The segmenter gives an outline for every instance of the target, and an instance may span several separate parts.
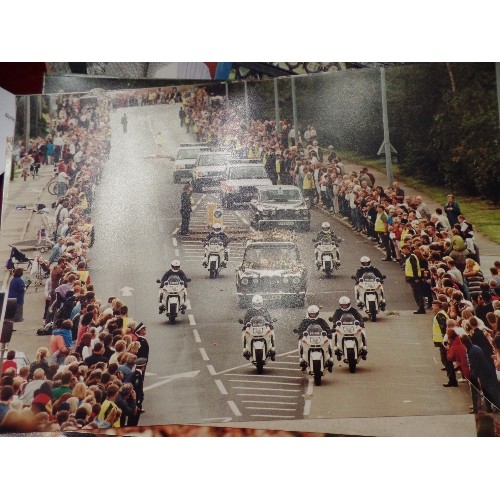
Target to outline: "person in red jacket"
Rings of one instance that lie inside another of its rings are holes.
[[[447,352],[447,359],[458,364],[463,377],[468,381],[471,393],[472,405],[472,409],[471,413],[477,413],[479,409],[480,399],[479,383],[476,377],[473,376],[469,364],[466,347],[461,342],[460,337],[457,333],[454,328],[447,328],[448,345],[446,346]]]

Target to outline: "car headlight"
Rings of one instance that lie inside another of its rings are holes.
[[[243,277],[241,280],[241,284],[245,286],[249,284],[249,279],[247,277]]]
[[[294,277],[292,280],[292,281],[294,285],[298,285],[300,282],[300,278],[298,277]]]

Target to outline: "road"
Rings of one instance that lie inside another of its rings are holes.
[[[180,143],[192,140],[178,124],[178,105],[128,108],[129,132],[123,133],[118,112],[112,115],[112,153],[98,190],[93,217],[96,229],[96,242],[92,251],[91,272],[99,298],[122,294],[132,317],[147,324],[151,353],[146,376],[146,412],[141,418],[141,424],[246,422],[251,421],[451,414],[463,414],[469,403],[466,388],[444,389],[438,354],[431,342],[431,316],[413,316],[414,303],[398,264],[382,262],[383,255],[366,238],[355,234],[333,217],[313,210],[311,232],[298,234],[299,251],[308,271],[307,305],[318,304],[325,319],[332,314],[341,295],[353,296],[353,274],[362,255],[368,255],[387,277],[385,288],[389,314],[381,316],[377,323],[367,323],[369,355],[353,375],[345,366],[336,365],[333,374],[326,374],[322,387],[313,387],[308,376],[298,371],[297,337],[292,332],[305,314],[305,309],[271,307],[272,315],[276,318],[277,360],[265,367],[264,375],[256,375],[255,368],[241,356],[241,332],[237,320],[245,314],[238,306],[235,285],[235,269],[241,262],[245,235],[251,231],[245,206],[224,211],[224,226],[232,238],[228,268],[214,281],[201,265],[203,253],[201,238],[207,230],[207,204],[218,200],[217,189],[210,188],[194,196],[196,202],[190,225],[192,236],[178,237],[181,185],[173,183],[171,162],[165,157],[154,157],[156,133],[162,132],[166,156],[174,155]],[[181,259],[183,269],[192,280],[188,288],[189,308],[176,325],[168,325],[165,316],[158,314],[158,287],[156,283],[175,258]],[[332,278],[325,278],[314,268],[312,239],[323,220],[329,220],[344,241],[341,247],[342,267]]]

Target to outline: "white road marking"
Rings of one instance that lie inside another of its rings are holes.
[[[272,401],[266,402],[268,401],[250,400],[242,400],[242,403],[250,403],[269,404],[288,405],[298,405],[298,403],[294,402],[280,402]]]
[[[235,389],[239,389],[243,390],[248,389],[255,390],[270,391],[289,392],[300,392],[300,390],[292,389],[275,389],[264,387],[265,388],[254,387],[248,388],[250,387],[244,387],[236,386],[232,388]]]
[[[213,417],[215,418],[201,419],[202,422],[215,422],[226,423],[232,421],[232,417]]]
[[[201,339],[197,330],[195,329],[193,329],[193,334],[195,338],[195,341],[198,343],[202,342],[201,341]]]
[[[238,377],[244,377],[261,378],[265,377],[269,378],[290,379],[301,380],[304,378],[300,376],[294,377],[296,376],[287,376],[281,375],[283,376],[275,375],[268,375],[264,374],[260,375],[254,374],[237,374]],[[232,374],[225,374],[225,376],[235,376]]]
[[[186,307],[187,310],[191,310],[191,304],[189,299],[187,299],[185,303]]]
[[[216,384],[219,390],[223,395],[227,395],[228,393],[223,384],[221,380],[217,379],[216,381],[215,379],[215,384]]]
[[[174,254],[175,253],[176,254],[174,255],[178,257],[179,255],[179,251],[176,247]]]
[[[231,372],[238,369],[248,367],[253,365],[251,363],[248,363],[231,368],[230,368],[217,373],[218,375],[226,373]],[[295,350],[280,354],[277,355],[276,358],[283,357],[285,356],[290,357],[289,355],[297,352],[297,348]],[[278,370],[286,370],[286,368],[273,367],[273,369]],[[294,356],[297,357],[298,359],[298,356]]]
[[[235,403],[232,401],[228,401],[228,404],[233,412],[236,416],[240,416],[242,415]]]
[[[144,391],[150,390],[165,384],[181,378],[192,378],[196,376],[197,376],[200,371],[198,370],[199,371],[195,371],[178,374],[163,377],[159,377],[165,379],[159,382],[158,382],[146,387],[144,387]]]
[[[304,416],[308,416],[310,414],[311,404],[311,400],[306,400],[305,403],[303,413]]]
[[[203,360],[205,361],[209,361],[209,358],[204,348],[200,348],[199,350]]]
[[[271,395],[263,394],[262,394],[242,393],[237,393],[237,396],[242,396],[251,397],[249,396],[258,397],[263,397],[282,398],[287,398],[294,399],[297,397],[295,396],[281,395],[269,394]]]
[[[298,386],[303,385],[299,383],[287,382],[283,382],[267,381],[247,380],[230,379],[229,381],[232,382],[250,383],[257,384],[268,384],[277,385],[277,384],[281,385]]]
[[[277,418],[290,419],[290,417],[288,416],[275,415],[259,414],[252,414],[249,416],[253,417],[266,418],[272,418],[276,419]]]
[[[173,235],[177,234],[180,228],[178,227],[172,232],[172,236]]]
[[[311,378],[310,377],[307,390],[305,394],[308,396],[312,396],[313,394],[314,387],[313,383],[313,379]]]
[[[262,410],[273,411],[290,412],[294,412],[295,410],[296,409],[280,408],[276,408],[258,407],[247,407],[248,410]]]
[[[207,365],[207,368],[209,372],[212,376],[216,374],[216,372],[213,366],[211,365]]]
[[[174,247],[177,247],[177,240],[176,238],[172,238],[172,242]]]
[[[192,314],[188,314],[188,318],[189,318],[190,325],[196,325],[196,323],[193,315]]]

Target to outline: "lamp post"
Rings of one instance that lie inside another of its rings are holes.
[[[385,75],[385,68],[381,66],[381,82],[382,104],[383,123],[384,141],[384,146],[387,178],[388,186],[392,186],[393,181],[392,166],[392,154],[389,135],[389,128],[387,106],[386,86]]]

